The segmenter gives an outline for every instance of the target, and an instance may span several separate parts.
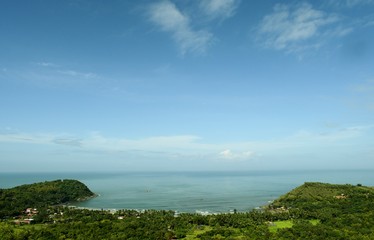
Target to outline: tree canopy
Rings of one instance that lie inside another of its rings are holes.
[[[47,181],[43,182],[23,185],[8,189],[0,189],[0,218],[8,216],[14,216],[18,214],[26,208],[37,208],[60,204],[75,201],[81,201],[94,196],[95,194],[84,184],[76,180],[65,179],[63,180]]]
[[[198,214],[184,213],[177,214],[173,211],[155,210],[138,211],[132,210],[121,210],[114,212],[103,210],[78,209],[64,206],[51,206],[39,212],[39,218],[35,224],[22,226],[14,225],[12,219],[0,221],[0,239],[142,239],[265,239],[332,239],[374,239],[374,189],[370,187],[319,183],[306,183],[282,196],[268,206],[260,210],[253,210],[249,212],[238,212],[203,216]],[[88,191],[78,182],[71,182],[66,187],[68,192],[65,200],[76,200],[86,196],[92,196],[92,192]],[[27,194],[18,196],[25,196],[29,197],[36,193],[40,194],[45,193],[60,195],[60,192],[43,191],[39,189],[50,189],[42,184],[24,188],[24,186],[14,189],[26,191],[35,187],[40,190]],[[50,202],[61,202],[61,196],[55,201],[42,201],[46,204]],[[62,181],[54,182],[52,186],[56,184],[61,187]]]

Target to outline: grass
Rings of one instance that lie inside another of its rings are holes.
[[[214,228],[210,226],[201,226],[203,227],[195,228],[189,233],[191,234],[187,234],[185,238],[182,239],[188,240],[201,239],[197,237],[199,236],[197,235],[213,230]],[[230,227],[229,229],[234,231],[236,233],[231,236],[230,235],[230,239],[241,240],[247,239],[246,237],[240,234],[240,229]],[[227,239],[224,237],[219,235],[215,235],[214,238],[215,239]]]
[[[291,228],[293,226],[293,222],[291,220],[288,220],[284,221],[277,221],[273,222],[273,224],[269,226],[269,231],[271,232],[275,232],[279,229],[286,228]]]
[[[197,239],[197,235],[202,234],[211,230],[212,230],[212,227],[208,226],[201,226],[203,227],[195,228],[191,234],[187,234],[185,239],[188,240],[190,240]]]
[[[279,229],[288,228],[292,228],[293,224],[293,221],[291,220],[287,220],[283,221],[277,221],[273,222],[274,225],[269,226],[269,231],[274,233],[275,232]],[[316,225],[321,221],[317,219],[313,219],[308,221],[313,225]]]

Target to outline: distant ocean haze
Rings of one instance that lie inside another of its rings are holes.
[[[90,173],[86,172],[52,173],[0,173],[0,188],[7,188],[24,184],[59,179],[76,179],[81,181],[100,196],[81,203],[72,203],[76,206],[98,209],[158,209],[173,210],[181,212],[201,212],[218,213],[234,211],[248,211],[266,204],[305,182],[320,182],[374,186],[374,170],[315,170],[313,171],[263,171],[229,172],[122,172]]]

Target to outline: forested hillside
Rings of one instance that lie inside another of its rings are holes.
[[[374,189],[370,187],[319,183],[306,183],[282,196],[271,204],[260,210],[203,216],[199,214],[181,213],[176,213],[172,211],[163,211],[149,210],[145,211],[121,210],[114,212],[99,210],[78,209],[60,206],[49,207],[44,213],[36,216],[37,220],[30,225],[14,225],[17,220],[11,219],[3,220],[0,224],[0,239],[122,239],[184,239],[188,240],[195,239],[261,239],[265,240],[270,239],[314,239],[326,240],[347,239],[374,239]],[[75,194],[73,199],[81,198],[81,194]],[[87,192],[87,196],[93,193]],[[44,191],[35,191],[40,193]]]
[[[84,184],[76,180],[69,180],[65,179],[65,180],[48,181],[39,183],[29,184],[19,186],[9,189],[0,189],[0,218],[18,215],[22,211],[26,208],[36,208],[43,207],[75,201],[79,201],[94,196],[94,193],[89,190]]]
[[[355,186],[347,184],[345,185],[330,184],[324,183],[306,183],[299,187],[282,196],[269,206],[270,209],[276,209],[283,208],[288,209],[291,213],[294,212],[302,215],[302,217],[324,219],[349,214],[359,214],[373,211],[374,207],[374,188],[362,186],[359,184]]]

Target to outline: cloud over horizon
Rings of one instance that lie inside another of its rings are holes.
[[[246,161],[252,159],[255,155],[255,153],[250,151],[236,152],[235,152],[230,149],[227,149],[219,153],[219,157],[225,160],[234,161]]]
[[[84,137],[62,134],[40,134],[24,133],[9,129],[0,132],[0,142],[10,144],[31,144],[37,148],[44,148],[51,149],[44,154],[49,154],[57,149],[65,154],[74,154],[78,159],[87,155],[96,154],[126,162],[128,158],[136,164],[136,160],[149,161],[159,160],[177,162],[199,161],[203,164],[214,163],[222,165],[231,163],[233,168],[247,162],[256,162],[257,167],[270,164],[281,165],[288,162],[287,157],[302,153],[306,159],[300,162],[309,161],[311,156],[326,160],[333,155],[336,161],[347,154],[346,146],[354,146],[363,141],[368,141],[373,130],[373,125],[357,126],[333,129],[329,129],[323,132],[300,131],[292,135],[275,140],[270,140],[215,143],[204,142],[200,137],[191,135],[171,136],[161,136],[138,139],[118,138],[105,137],[99,133],[92,133]],[[373,146],[368,145],[360,150],[364,152]],[[314,149],[320,149],[317,154]]]

